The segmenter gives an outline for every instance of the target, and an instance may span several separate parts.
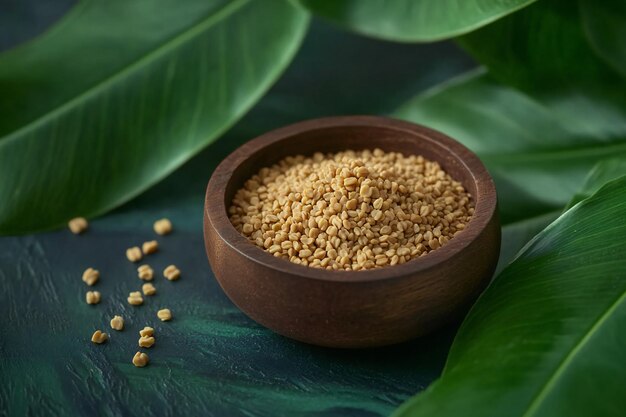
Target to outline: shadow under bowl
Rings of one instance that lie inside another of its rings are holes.
[[[329,347],[356,348],[380,346],[402,342],[425,334],[463,316],[490,280],[498,260],[500,245],[500,227],[497,212],[497,199],[493,181],[478,157],[462,145],[443,134],[419,125],[384,117],[366,116],[346,116],[309,120],[272,131],[247,142],[227,157],[214,171],[207,188],[204,215],[204,235],[207,255],[215,275],[226,294],[241,310],[254,320],[280,334],[303,342]],[[464,230],[440,248],[424,256],[398,265],[360,271],[332,271],[298,265],[273,256],[255,245],[237,231],[229,221],[227,211],[237,190],[262,167],[267,167],[289,155],[333,152],[374,148],[422,156],[439,163],[444,170],[463,185],[471,195],[475,206],[475,213]]]

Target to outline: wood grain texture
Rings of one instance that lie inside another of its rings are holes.
[[[500,229],[497,212],[497,199],[493,181],[479,159],[468,149],[443,134],[418,125],[388,118],[369,116],[346,116],[310,120],[272,131],[246,143],[226,158],[216,169],[209,183],[206,196],[204,229],[207,252],[212,268],[221,285],[232,300],[253,319],[279,333],[298,340],[323,346],[353,348],[380,346],[404,341],[427,333],[463,314],[490,280],[497,262],[500,246]],[[235,193],[251,175],[289,155],[339,151],[349,149],[371,149],[376,148],[408,154],[418,154],[438,162],[454,178],[460,181],[473,196],[476,212],[464,232],[436,251],[401,265],[365,271],[330,271],[300,266],[275,257],[257,247],[237,232],[228,219],[227,209]]]

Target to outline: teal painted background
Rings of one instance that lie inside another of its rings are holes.
[[[228,300],[213,277],[205,256],[201,232],[203,193],[212,169],[221,159],[240,144],[269,129],[306,118],[340,114],[385,114],[419,91],[472,67],[472,62],[451,44],[403,45],[371,40],[344,33],[316,20],[294,62],[273,89],[235,128],[160,184],[127,205],[91,223],[88,233],[76,237],[66,230],[29,236],[0,238],[0,416],[44,415],[159,416],[201,415],[216,416],[385,416],[415,392],[422,390],[440,374],[455,330],[454,326],[413,342],[382,349],[354,351],[318,348],[285,339],[252,322]],[[125,259],[124,249],[155,237],[151,227],[154,220],[166,216],[174,222],[175,233],[159,239],[161,251],[145,259],[158,273],[154,283],[159,293],[139,308],[126,303],[128,292],[141,288],[135,266]],[[67,0],[41,13],[20,12],[22,25],[6,24],[11,15],[0,17],[0,48],[4,48],[43,28],[67,4]],[[155,326],[157,344],[149,350],[151,365],[140,370],[130,363],[137,348],[138,330],[149,324]],[[94,288],[102,293],[102,302],[96,306],[85,305],[81,273],[89,265],[101,270],[101,280]],[[171,262],[182,270],[182,278],[175,283],[164,280],[159,272]],[[111,333],[111,341],[101,346],[88,341],[97,327]],[[123,332],[112,331],[107,323],[114,314],[124,315],[127,324]],[[161,324],[154,313],[163,306],[173,310],[174,321]],[[16,10],[18,2],[0,2]]]

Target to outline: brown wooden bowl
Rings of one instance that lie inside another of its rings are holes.
[[[490,280],[498,260],[500,237],[496,192],[492,179],[478,157],[462,145],[443,134],[419,125],[383,117],[363,116],[348,116],[309,120],[272,131],[248,142],[229,155],[214,171],[207,187],[204,216],[204,235],[207,254],[214,273],[225,292],[236,305],[252,319],[282,335],[307,343],[331,347],[356,348],[388,345],[417,337],[458,318],[466,312]],[[475,204],[475,213],[465,230],[440,248],[424,256],[399,265],[361,271],[331,271],[298,265],[271,255],[250,242],[231,225],[227,212],[236,191],[258,170],[290,155],[377,148],[406,154],[418,154],[435,161],[470,192]]]

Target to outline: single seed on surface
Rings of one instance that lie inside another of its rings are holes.
[[[140,248],[136,246],[130,248],[126,250],[126,256],[129,261],[133,262],[137,262],[141,260],[143,256]]]
[[[154,329],[151,327],[146,326],[145,328],[139,331],[140,336],[153,336],[154,334]]]
[[[82,278],[83,282],[90,286],[94,285],[99,279],[100,273],[99,275],[99,271],[94,269],[90,267],[86,269],[83,273]]]
[[[88,291],[86,294],[86,300],[87,304],[97,304],[101,301],[101,296],[100,292],[96,291]]]
[[[416,155],[407,155],[375,149],[358,151],[349,150],[332,154],[316,153],[312,158],[298,155],[285,158],[272,166],[263,168],[249,179],[236,193],[228,210],[229,218],[234,227],[248,239],[274,256],[302,265],[333,270],[361,270],[405,263],[439,248],[465,228],[474,213],[472,198],[462,185],[445,172],[438,163]]]
[[[139,266],[137,270],[138,272],[138,277],[143,280],[146,281],[151,281],[153,280],[154,272],[152,268],[149,265],[146,264]]]
[[[103,332],[99,330],[96,330],[93,334],[91,340],[93,343],[100,344],[106,342],[108,339],[108,334]]]
[[[150,283],[146,283],[142,285],[142,291],[144,295],[151,296],[156,294],[156,288]]]
[[[153,227],[155,232],[160,235],[164,235],[169,234],[172,230],[172,224],[169,219],[165,218],[158,220],[154,223]]]
[[[138,342],[139,347],[150,348],[155,342],[155,338],[152,336],[141,336]]]
[[[174,265],[170,265],[164,269],[163,273],[166,278],[171,281],[173,281],[179,279],[181,274],[179,269]]]
[[[168,309],[162,309],[157,312],[157,317],[162,321],[167,321],[171,320],[172,316],[171,311]]]
[[[110,324],[111,328],[115,330],[119,331],[123,330],[124,326],[124,320],[122,316],[116,315],[111,319]]]
[[[130,292],[128,299],[127,299],[129,304],[134,305],[139,305],[143,304],[143,299],[141,293],[142,292],[136,291],[134,292]]]
[[[146,255],[154,253],[158,250],[158,242],[155,240],[151,240],[153,241],[148,241],[143,243],[142,246],[142,250],[144,255]]]
[[[142,352],[137,352],[134,356],[132,360],[132,363],[137,367],[145,367],[149,362],[149,358],[147,354]]]
[[[88,227],[88,223],[86,219],[82,217],[77,217],[72,219],[68,222],[68,226],[72,233],[76,234],[80,234],[84,232]]]

